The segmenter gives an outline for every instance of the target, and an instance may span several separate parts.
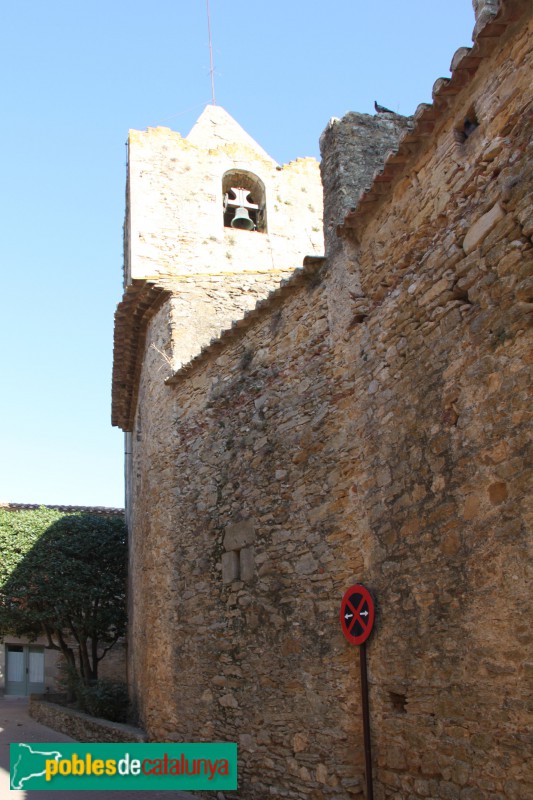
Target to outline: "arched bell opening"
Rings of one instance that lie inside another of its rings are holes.
[[[264,184],[256,175],[246,171],[233,169],[226,172],[223,177],[222,191],[223,195],[223,214],[224,226],[248,231],[267,232],[266,207],[266,196]]]

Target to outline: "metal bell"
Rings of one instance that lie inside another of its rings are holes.
[[[255,227],[254,222],[251,220],[247,209],[241,206],[236,209],[235,215],[231,223],[231,227],[239,229],[249,230],[253,230]]]

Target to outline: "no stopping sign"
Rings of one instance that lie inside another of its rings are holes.
[[[360,645],[364,643],[370,635],[374,621],[374,603],[368,589],[359,583],[346,590],[341,603],[340,614],[340,619],[342,630],[346,638],[351,644]]]

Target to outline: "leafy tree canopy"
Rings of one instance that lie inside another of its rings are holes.
[[[76,668],[86,684],[98,677],[98,663],[125,632],[126,622],[126,587],[127,539],[124,521],[118,517],[105,517],[84,513],[68,514],[42,507],[37,510],[6,511],[0,508],[0,639],[9,633],[32,640],[41,635],[47,638],[48,646],[61,651],[69,664]]]

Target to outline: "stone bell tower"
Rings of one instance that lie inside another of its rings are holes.
[[[164,127],[130,132],[125,239],[125,284],[127,288],[139,281],[152,281],[173,292],[173,366],[177,368],[199,352],[202,346],[279,284],[280,280],[301,265],[305,255],[322,255],[322,191],[317,162],[307,157],[281,167],[219,106],[207,106],[186,138]]]
[[[179,507],[173,463],[180,443],[174,440],[176,418],[187,411],[176,406],[175,395],[165,380],[192,359],[216,337],[303,264],[304,257],[323,255],[322,192],[318,162],[311,158],[299,159],[281,167],[221,107],[208,105],[186,138],[164,127],[130,132],[125,227],[124,294],[115,316],[112,422],[126,431],[126,509],[130,540],[129,679],[132,697],[144,719],[150,715],[150,699],[143,690],[143,674],[163,669],[170,659],[152,658],[156,641],[163,648],[173,624],[163,604],[159,615],[153,619],[141,611],[145,598],[155,591],[147,576],[165,572],[154,564],[176,545],[175,509]],[[161,673],[161,682],[171,678]]]

